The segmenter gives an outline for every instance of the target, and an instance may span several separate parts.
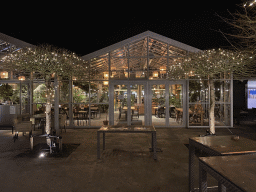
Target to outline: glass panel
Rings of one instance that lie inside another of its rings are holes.
[[[189,101],[190,103],[201,102],[209,102],[208,81],[209,80],[197,80],[199,81],[190,80],[189,83]]]
[[[123,125],[121,124],[127,125],[127,86],[125,85],[115,85],[114,88],[114,124],[117,125]]]
[[[230,126],[230,104],[216,104],[215,107],[215,112],[214,110],[215,116],[215,125],[218,126]]]
[[[111,78],[114,79],[127,79],[128,77],[128,71],[126,70],[115,70],[117,71],[112,71],[111,74]]]
[[[167,44],[156,40],[151,38],[149,38],[149,57],[156,56],[166,56],[167,54]]]
[[[186,51],[173,46],[169,45],[169,56],[186,56]]]
[[[31,73],[29,72],[21,72],[23,73],[17,72],[13,72],[13,79],[18,80],[24,81],[25,80],[30,80],[31,78]]]
[[[119,48],[113,51],[111,51],[111,57],[127,57],[128,55],[127,47],[125,46],[120,48]]]
[[[125,58],[111,58],[111,71],[122,70],[128,70],[128,60]]]
[[[226,102],[230,103],[230,81],[226,80],[224,81],[216,81],[214,82],[215,88],[215,100],[219,102],[223,102],[228,103]]]
[[[156,57],[158,58],[149,59],[149,79],[165,79],[167,76],[167,58],[160,57]]]
[[[157,126],[165,126],[165,85],[161,84],[163,85],[152,85],[151,90],[152,88],[152,125]]]
[[[95,81],[90,83],[90,92],[91,90],[90,101],[92,103],[108,103],[109,99],[108,92],[108,81]]]
[[[130,71],[143,70],[147,70],[147,58],[130,58],[129,61],[129,65]]]
[[[97,58],[97,59],[95,58],[91,60],[90,67],[90,78],[93,79],[105,79],[107,80],[109,76],[108,75],[109,71],[109,67],[108,62],[109,57],[106,57],[102,58]]]
[[[74,104],[72,105],[73,107],[73,124],[76,126],[88,126],[89,124],[89,104]]]
[[[87,81],[73,81],[72,90],[73,99],[73,103],[88,103],[89,101],[89,82]]]
[[[166,70],[167,62],[167,58],[161,57],[153,57],[155,58],[150,58],[149,61],[149,69],[152,70],[158,70],[162,69]]]
[[[0,103],[3,105],[11,105],[20,104],[20,84],[10,83],[12,84],[4,83],[2,84],[0,84]]]
[[[145,121],[144,120],[144,85],[143,85],[136,84],[131,86],[131,121],[131,125],[144,125]]]
[[[128,63],[126,58],[112,58],[111,61],[111,75],[110,77],[114,79],[127,79],[128,77]]]
[[[133,79],[143,78],[147,78],[147,71],[130,71],[130,78]]]
[[[178,126],[183,124],[183,94],[182,96],[183,86],[180,84],[169,85],[169,125],[172,126]]]
[[[69,101],[69,81],[59,81],[60,93],[59,97],[59,101],[60,105],[62,103],[68,103]]]
[[[131,44],[130,43],[129,50],[130,57],[135,57],[146,56],[147,54],[147,38],[144,39],[136,42],[135,42]]]
[[[108,111],[109,105],[107,104],[98,104],[96,105],[92,105],[90,106],[91,108],[90,112],[91,126],[101,126],[103,125],[103,121],[106,121],[106,118],[108,121]]]
[[[21,113],[23,114],[30,113],[30,104],[29,97],[30,99],[29,95],[30,95],[29,85],[28,83],[26,84],[21,84]]]
[[[189,126],[209,126],[209,116],[208,111],[209,105],[207,104],[201,104],[199,100],[199,102],[195,104],[189,104]]]
[[[33,83],[33,103],[46,103],[47,99],[46,98],[46,88],[45,83]]]

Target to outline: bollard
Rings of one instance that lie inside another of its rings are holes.
[[[62,151],[62,137],[60,135],[59,140],[59,150]]]
[[[33,136],[31,134],[30,141],[31,150],[33,150]]]

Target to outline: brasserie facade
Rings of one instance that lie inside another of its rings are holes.
[[[173,67],[177,67],[183,58],[190,52],[199,52],[200,50],[196,48],[163,36],[150,31],[142,33],[84,56],[82,58],[87,62],[88,73],[84,74],[83,78],[78,79],[75,75],[68,79],[53,79],[53,85],[58,85],[58,89],[52,94],[52,110],[66,115],[65,127],[70,128],[96,128],[102,126],[104,121],[111,125],[153,125],[156,127],[165,127],[169,128],[180,127],[192,128],[195,127],[209,127],[209,107],[210,99],[208,79],[202,79],[191,72],[191,74],[174,78],[170,72]],[[20,73],[16,71],[7,71],[1,67],[0,76],[0,126],[8,126],[12,124],[12,120],[15,114],[28,114],[32,115],[45,113],[46,96],[45,89],[46,88],[44,80],[36,73]],[[216,100],[215,109],[215,120],[216,127],[233,127],[233,81],[231,76],[226,79],[220,75],[218,79],[214,79]],[[2,57],[10,52],[14,52],[24,47],[35,47],[33,45],[0,33],[0,65]]]

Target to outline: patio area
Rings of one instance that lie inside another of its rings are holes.
[[[198,136],[200,134],[205,134],[205,129],[193,129],[177,128],[171,129],[163,128],[157,130],[157,147],[161,148],[162,152],[157,152],[157,162],[152,157],[153,153],[149,152],[151,137],[147,134],[109,134],[106,138],[106,150],[101,152],[101,159],[97,161],[97,129],[68,129],[67,132],[62,134],[63,138],[63,144],[80,144],[68,157],[57,158],[51,157],[40,158],[18,155],[30,149],[28,134],[24,136],[20,135],[18,140],[14,144],[10,130],[0,130],[0,167],[1,171],[0,178],[1,191],[155,191],[188,191],[188,158],[189,152],[187,146],[190,137]],[[256,139],[256,131],[252,128],[256,125],[250,122],[246,123],[242,122],[240,126],[231,130],[234,134],[238,134],[252,139]],[[231,135],[229,129],[216,129],[216,135]],[[43,138],[38,138],[34,140],[34,145],[45,142]],[[217,183],[212,179],[210,179],[209,186]]]

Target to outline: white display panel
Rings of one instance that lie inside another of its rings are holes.
[[[248,109],[256,108],[256,81],[248,81],[248,85],[247,94],[248,96],[247,101],[247,105]]]

